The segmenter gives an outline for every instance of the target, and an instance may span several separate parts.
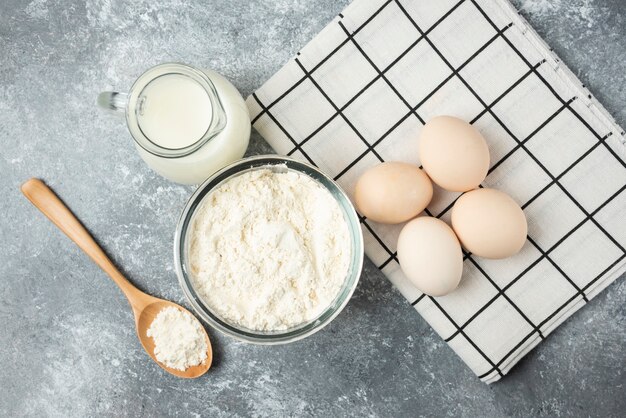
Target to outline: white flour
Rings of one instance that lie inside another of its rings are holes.
[[[190,314],[174,307],[168,307],[161,310],[154,319],[147,332],[147,336],[152,337],[155,343],[154,353],[158,361],[171,368],[183,371],[190,367],[198,365],[205,361],[207,357],[207,345],[204,333],[199,322]]]
[[[244,173],[226,182],[207,195],[197,213],[191,230],[190,263],[194,288],[215,313],[228,322],[254,330],[283,330],[314,319],[330,305],[339,293],[348,271],[350,258],[350,240],[348,227],[338,204],[327,190],[308,176],[292,171],[277,173],[268,168]]]

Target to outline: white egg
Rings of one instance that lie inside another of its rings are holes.
[[[463,258],[460,244],[452,229],[444,222],[434,217],[419,217],[407,223],[400,233],[397,246],[398,259],[403,272],[410,281],[422,292],[432,296],[442,296],[456,289],[460,281],[463,267]]]

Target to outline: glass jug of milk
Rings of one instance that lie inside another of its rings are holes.
[[[199,184],[219,169],[243,156],[248,145],[251,126],[248,110],[242,97],[235,87],[222,76],[212,70],[201,70],[179,63],[165,63],[149,69],[136,80],[128,94],[116,92],[102,92],[98,98],[98,104],[104,108],[125,113],[127,124],[140,156],[153,170],[172,181],[184,184]]]

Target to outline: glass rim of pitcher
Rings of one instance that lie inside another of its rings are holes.
[[[131,87],[128,93],[128,100],[125,111],[126,121],[132,137],[136,144],[146,151],[157,156],[167,158],[179,158],[187,156],[196,151],[221,132],[226,125],[226,115],[221,100],[213,83],[205,72],[186,64],[175,62],[167,62],[151,67],[140,75]],[[143,91],[150,83],[160,77],[172,74],[183,75],[189,77],[204,88],[209,98],[211,105],[211,121],[204,134],[196,141],[185,147],[179,148],[169,148],[159,145],[151,140],[142,130],[137,117],[139,107],[137,102]]]

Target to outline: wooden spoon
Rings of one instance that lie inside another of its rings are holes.
[[[154,342],[152,338],[147,336],[147,331],[157,314],[166,307],[173,307],[188,312],[186,309],[174,303],[151,296],[137,289],[122,275],[79,221],[57,196],[41,180],[33,178],[22,184],[21,189],[24,195],[62,231],[84,251],[120,288],[128,300],[134,313],[136,329],[140,342],[150,357],[166,371],[176,376],[184,378],[195,378],[201,376],[210,368],[212,361],[212,350],[209,338],[204,327],[200,326],[205,336],[208,349],[207,354],[207,359],[201,364],[182,371],[170,368],[157,361],[154,352]]]

